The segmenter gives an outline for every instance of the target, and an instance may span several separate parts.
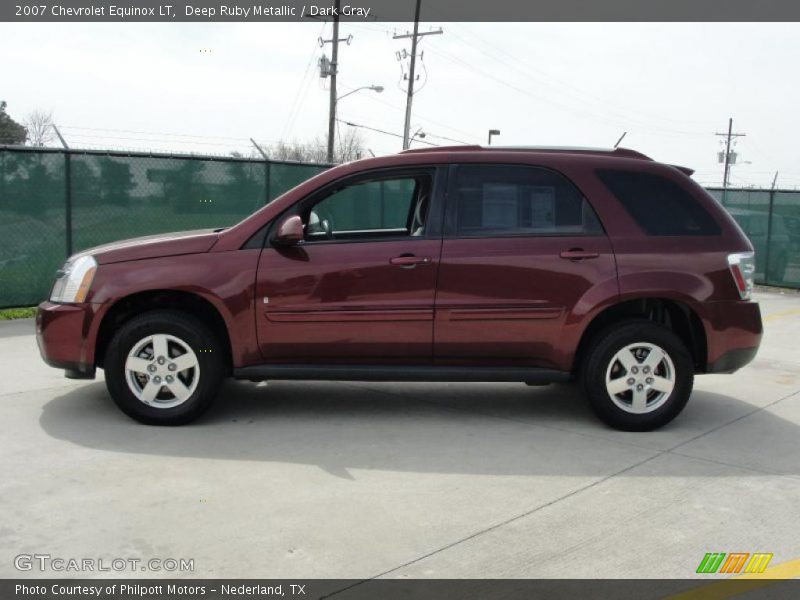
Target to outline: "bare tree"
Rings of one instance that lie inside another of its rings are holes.
[[[317,136],[312,142],[300,142],[296,141],[288,142],[281,141],[269,147],[268,154],[272,159],[279,160],[322,163],[326,162],[327,152],[326,141]],[[349,129],[345,135],[337,137],[334,152],[334,163],[340,163],[347,162],[361,158],[365,152],[363,139],[357,130]]]
[[[299,142],[295,140],[290,142],[282,141],[276,143],[269,147],[267,152],[270,157],[276,160],[281,160],[303,162],[323,162],[326,154],[326,148],[324,143],[318,137],[310,142]]]
[[[36,146],[40,147],[48,145],[55,138],[53,127],[54,122],[52,112],[47,112],[37,109],[27,115],[24,121],[24,124],[27,130],[27,142],[32,146]]]
[[[334,158],[335,162],[340,163],[348,162],[362,158],[365,152],[365,147],[363,138],[359,131],[355,128],[351,128],[343,135],[338,135],[335,147]]]

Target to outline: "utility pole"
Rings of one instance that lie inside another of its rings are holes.
[[[327,148],[327,162],[332,164],[334,156],[334,145],[336,118],[336,108],[337,86],[336,87],[338,64],[339,22],[339,16],[340,0],[335,0],[335,7],[333,19],[332,53],[331,68],[331,79],[329,103],[329,118]]]
[[[410,137],[409,139],[412,104],[412,100],[414,92],[415,74],[415,69],[417,54],[418,38],[428,35],[435,35],[443,33],[442,29],[421,33],[419,33],[419,24],[421,4],[421,0],[416,0],[415,15],[413,33],[408,33],[400,35],[394,35],[392,39],[402,39],[411,37],[412,41],[410,61],[410,66],[408,79],[407,98],[405,117],[403,140],[403,150],[409,149],[410,143]]]
[[[727,133],[715,133],[716,136],[726,137],[726,148],[724,158],[723,195],[729,184],[729,174],[731,162],[731,142],[732,138],[747,136],[743,133],[732,133],[732,118],[729,118],[729,125]]]
[[[779,171],[776,171],[772,182],[771,189],[774,190],[776,186]]]
[[[330,62],[323,56],[320,61],[321,77],[324,78],[330,76],[331,80],[329,95],[329,114],[327,148],[327,161],[332,164],[334,157],[334,144],[335,136],[338,60],[338,46],[340,41],[344,41],[349,45],[352,40],[352,35],[342,39],[339,38],[339,15],[341,0],[335,0],[333,18],[333,37],[329,40],[323,40],[320,36],[319,43],[321,48],[327,43],[332,43],[332,53]]]

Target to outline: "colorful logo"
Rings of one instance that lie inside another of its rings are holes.
[[[706,553],[697,568],[696,573],[710,574],[719,573],[727,574],[750,573],[763,573],[774,555],[770,553]]]

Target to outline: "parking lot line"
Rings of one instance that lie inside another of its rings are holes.
[[[795,316],[800,315],[800,309],[791,309],[793,310],[788,310],[770,314],[763,317],[763,321],[771,321],[791,316]]]

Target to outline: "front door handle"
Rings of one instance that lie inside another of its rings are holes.
[[[431,263],[431,257],[420,257],[410,254],[404,254],[397,257],[392,258],[388,261],[392,265],[399,266],[402,268],[413,268],[419,264],[427,264]]]
[[[586,251],[581,248],[572,248],[569,250],[560,252],[560,257],[566,259],[577,261],[588,259],[599,258],[599,252],[594,252]]]

